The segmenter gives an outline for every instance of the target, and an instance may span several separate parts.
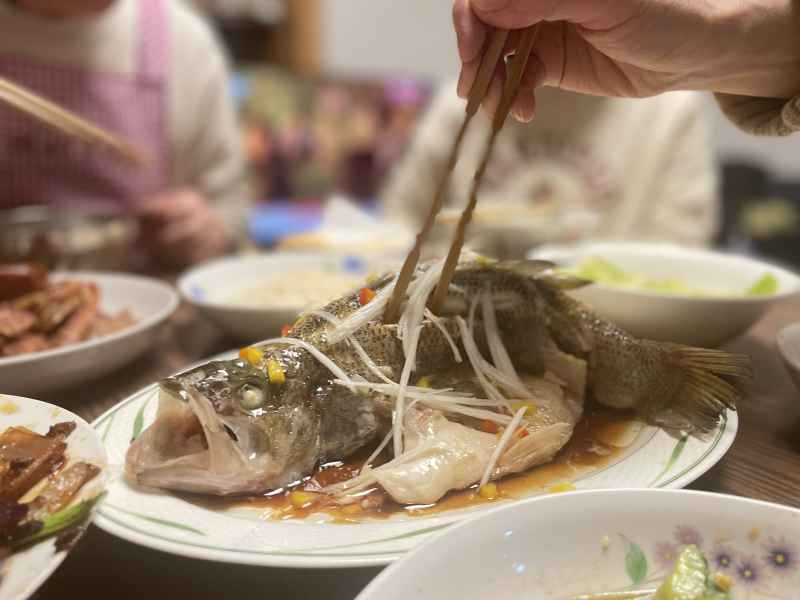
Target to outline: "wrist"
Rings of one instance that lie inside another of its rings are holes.
[[[796,0],[748,0],[744,2],[729,2],[722,0],[710,15],[710,38],[715,50],[712,58],[702,71],[698,87],[716,92],[758,97],[791,98],[800,93],[800,3]]]

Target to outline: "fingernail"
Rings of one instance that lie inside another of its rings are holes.
[[[535,102],[532,96],[529,98],[519,99],[512,110],[512,115],[519,123],[529,123],[533,120],[535,112]]]
[[[516,121],[525,124],[530,123],[533,119],[533,112],[527,110],[523,108],[516,108],[511,112]]]

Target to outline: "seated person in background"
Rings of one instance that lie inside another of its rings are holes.
[[[691,245],[709,245],[715,232],[717,213],[717,180],[700,96],[685,91],[654,98],[630,100],[584,96],[551,88],[537,90],[537,112],[532,124],[522,124],[509,118],[499,136],[479,193],[478,210],[487,210],[495,201],[498,210],[521,203],[533,207],[547,204],[558,210],[576,209],[597,212],[600,221],[590,234],[594,239],[663,241]],[[441,91],[428,110],[405,157],[388,182],[380,197],[388,217],[418,229],[427,215],[439,177],[445,168],[450,147],[463,119],[465,102],[457,98],[454,82]],[[507,232],[500,227],[485,228],[475,221],[466,243],[475,250],[503,258],[521,258],[530,247],[541,241],[510,212]],[[489,134],[489,121],[482,111],[473,119],[462,146],[461,157],[451,179],[444,207],[459,208],[466,204],[474,173]],[[446,249],[455,228],[437,225],[431,238],[437,254]]]
[[[210,29],[183,2],[167,0],[0,0],[0,75],[25,86],[130,141],[149,154],[151,161],[144,169],[122,164],[107,152],[76,141],[0,104],[0,209],[35,203],[76,210],[86,204],[112,206],[140,217],[142,249],[154,259],[175,268],[225,252],[241,227],[246,192],[235,113],[228,91],[228,74],[225,59]]]

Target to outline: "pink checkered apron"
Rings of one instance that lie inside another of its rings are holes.
[[[13,109],[0,105],[0,209],[38,203],[70,208],[90,204],[132,212],[141,200],[164,189],[167,183],[166,78],[168,27],[166,20],[166,0],[137,0],[140,13],[136,64],[133,74],[98,72],[79,67],[47,65],[29,59],[10,56],[0,57],[0,74],[29,88],[145,149],[153,157],[150,165],[140,170],[119,161],[106,150],[66,136]]]

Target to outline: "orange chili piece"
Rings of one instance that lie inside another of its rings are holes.
[[[494,422],[489,420],[484,420],[482,424],[482,430],[487,433],[496,434],[499,429],[498,425]]]
[[[281,330],[281,336],[283,337],[287,337],[290,333],[292,329],[292,325],[284,325]]]
[[[360,289],[359,296],[359,303],[363,306],[370,302],[375,296],[375,292],[370,288],[366,287]]]

